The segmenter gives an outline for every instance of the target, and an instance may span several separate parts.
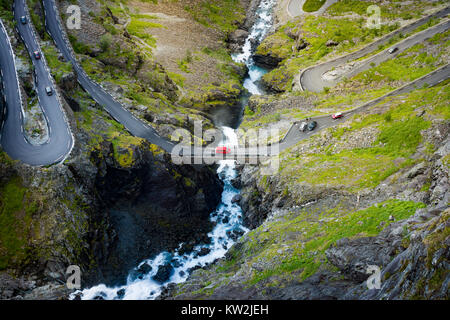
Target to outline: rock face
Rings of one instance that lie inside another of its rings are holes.
[[[168,154],[151,146],[146,142],[136,145],[131,145],[132,164],[124,166],[111,154],[125,152],[114,148],[111,143],[104,142],[101,150],[96,150],[90,154],[90,159],[81,158],[69,160],[67,165],[70,172],[78,183],[95,195],[100,206],[100,221],[95,222],[105,227],[93,229],[93,236],[100,239],[91,242],[93,254],[98,261],[98,273],[92,277],[92,282],[104,282],[110,284],[123,283],[129,271],[142,261],[161,251],[176,249],[181,242],[197,241],[213,228],[208,217],[220,201],[222,184],[212,167],[184,165],[180,166],[172,164]]]
[[[160,251],[174,249],[182,242],[198,242],[203,240],[212,227],[208,218],[219,202],[223,186],[213,168],[202,166],[176,166],[171,163],[164,152],[152,150],[147,142],[133,147],[134,161],[132,166],[124,167],[114,158],[111,144],[104,144],[102,149],[91,153],[89,159],[85,157],[86,153],[75,150],[65,164],[45,169],[27,167],[19,163],[5,162],[0,156],[0,181],[2,186],[17,180],[28,190],[24,202],[29,203],[35,197],[46,196],[45,205],[41,204],[26,228],[40,230],[39,239],[29,233],[29,244],[24,244],[24,253],[16,253],[15,263],[8,264],[14,278],[20,274],[19,282],[8,281],[0,292],[5,299],[28,293],[29,277],[36,279],[33,288],[45,287],[39,296],[55,297],[63,293],[58,286],[44,287],[56,280],[65,282],[65,272],[68,265],[75,264],[81,267],[83,274],[83,286],[105,282],[110,284],[123,283],[129,271],[141,261]],[[51,180],[51,192],[45,191]],[[84,139],[78,136],[77,145]],[[4,199],[0,188],[0,199]],[[30,250],[30,256],[23,255]],[[21,270],[16,275],[13,270]],[[7,251],[7,256],[14,254]]]
[[[269,54],[265,55],[259,54],[255,54],[253,57],[254,60],[256,65],[260,66],[267,69],[271,69],[276,68],[283,59]]]
[[[60,84],[61,88],[64,90],[69,91],[75,89],[78,84],[77,81],[77,76],[75,73],[71,72],[66,74],[65,74],[61,77]]]
[[[163,283],[169,280],[173,272],[173,267],[169,264],[164,265],[160,266],[155,276],[153,276],[153,280],[154,280],[160,283]]]
[[[227,41],[230,49],[234,52],[236,52],[241,48],[249,34],[249,32],[245,30],[241,29],[237,29],[237,30],[230,34],[228,37]]]
[[[227,40],[228,45],[229,49],[233,52],[239,52],[244,44],[247,37],[248,37],[250,29],[253,26],[256,19],[256,11],[261,0],[240,0],[241,4],[246,10],[246,18],[243,23],[238,26],[238,29],[228,35]]]
[[[416,215],[407,220],[392,225],[376,237],[365,239],[362,243],[355,241],[347,240],[330,249],[327,255],[332,258],[333,263],[347,276],[355,281],[360,282],[367,279],[367,275],[358,274],[353,271],[357,269],[365,270],[368,264],[374,264],[381,267],[381,286],[379,290],[367,290],[365,282],[351,288],[340,298],[345,299],[408,299],[421,297],[428,299],[448,299],[448,284],[450,280],[449,264],[450,254],[450,239],[447,234],[449,225],[450,209],[438,208],[434,210],[419,210]],[[402,242],[402,231],[405,226],[413,229],[409,243]]]
[[[232,199],[231,202],[234,203],[238,203],[242,200],[242,196],[238,194],[239,195],[235,195]]]
[[[339,188],[304,182],[286,185],[281,173],[270,176],[262,176],[258,168],[249,166],[240,168],[242,205],[246,226],[253,230],[238,240],[224,258],[206,269],[194,271],[186,283],[173,287],[164,298],[171,299],[396,299],[449,299],[448,285],[450,281],[450,243],[449,230],[450,224],[448,155],[450,151],[449,126],[436,119],[430,128],[421,132],[426,142],[418,146],[415,156],[421,160],[411,167],[405,167],[375,187],[366,189],[357,194]],[[320,240],[309,232],[319,227],[320,237],[333,234],[333,229],[340,234],[354,228],[367,231],[365,225],[383,211],[383,219],[372,226],[376,231],[369,231],[374,236],[368,236],[366,231],[333,240]],[[369,289],[367,283],[370,275],[369,269],[375,266],[381,270],[379,289]],[[295,260],[298,255],[317,262],[316,269],[309,271],[311,263]],[[341,226],[341,214],[348,217],[349,212],[358,214]],[[432,143],[436,147],[433,153],[423,152],[425,143]],[[326,212],[334,207],[340,214],[322,217],[319,213]],[[385,203],[393,199],[402,203],[400,207],[390,207]],[[313,144],[321,145],[322,138],[305,144],[305,148],[313,148]],[[357,148],[353,139],[349,146],[342,144],[339,148]],[[413,210],[406,210],[407,203],[414,204]],[[278,267],[283,264],[290,270],[285,272]],[[357,134],[352,133],[352,137],[358,141]],[[362,218],[367,212],[371,212],[366,218]],[[399,211],[406,213],[400,218]],[[325,133],[323,139],[330,140]],[[273,272],[273,276],[263,277]],[[365,138],[359,142],[365,144]]]

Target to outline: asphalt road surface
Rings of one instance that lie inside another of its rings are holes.
[[[8,110],[3,128],[1,140],[3,148],[12,158],[21,160],[32,165],[46,165],[61,161],[71,150],[73,143],[72,135],[56,96],[47,96],[45,92],[45,86],[53,86],[53,82],[46,66],[43,61],[32,58],[36,71],[37,90],[42,109],[48,122],[50,138],[44,145],[34,146],[28,143],[23,133],[23,114],[14,59],[14,55],[5,30],[1,27],[0,34],[0,63],[4,88],[4,94]],[[159,136],[155,130],[129,112],[97,83],[89,78],[78,63],[67,39],[59,18],[59,13],[55,6],[54,0],[43,0],[46,17],[46,26],[55,43],[66,59],[72,63],[78,75],[78,80],[83,88],[115,119],[124,125],[131,134],[144,138],[169,152],[174,148],[174,144]],[[329,116],[323,116],[312,118],[319,124],[314,131],[299,132],[297,123],[293,124],[287,135],[274,149],[282,151],[320,131],[325,128],[334,126],[347,119],[355,113],[362,112],[367,108],[374,105],[389,96],[408,92],[425,84],[435,85],[450,77],[450,69],[448,65],[408,85],[350,111],[344,112],[344,118],[335,121]],[[20,23],[20,17],[26,14],[23,0],[16,0],[15,17],[18,22],[18,30],[26,45],[31,56],[34,51],[41,51],[29,23],[24,25]],[[328,66],[361,57],[374,50],[381,44],[379,40],[357,52],[324,64]],[[426,22],[432,17],[442,17],[448,13],[449,7],[431,16],[416,22],[400,31],[407,32]],[[441,30],[448,28],[448,24],[440,24],[437,29],[429,30],[413,40],[419,42]],[[255,147],[248,150],[237,150],[236,156],[249,155],[253,157],[259,153]],[[209,148],[207,152],[213,157],[214,149]],[[183,149],[187,156],[193,151]],[[271,154],[271,148],[267,148],[266,155]],[[234,157],[228,154],[225,158]],[[388,59],[396,55],[388,55]],[[387,42],[389,38],[381,40]],[[310,70],[323,66],[321,65]]]
[[[378,49],[379,46],[386,43],[393,37],[399,34],[406,34],[412,31],[418,27],[426,23],[433,18],[441,18],[447,16],[450,11],[450,6],[435,13],[397,30],[382,38],[372,43],[358,51],[303,70],[299,78],[300,84],[303,90],[307,91],[320,92],[326,87],[332,87],[344,76],[351,76],[365,70],[369,69],[372,62],[378,64],[384,61],[389,60],[410,47],[427,39],[438,33],[448,30],[449,26],[448,21],[443,22],[436,26],[434,26],[411,36],[404,40],[392,46],[399,49],[393,54],[389,54],[387,49],[368,59],[359,67],[345,75],[345,74],[335,81],[327,81],[322,78],[323,74],[332,69],[365,56]]]
[[[332,119],[331,115],[327,115],[311,118],[316,121],[318,124],[315,130],[311,131],[300,132],[299,127],[300,123],[294,123],[284,138],[279,145],[279,150],[282,151],[298,143],[298,142],[308,138],[312,135],[317,133],[324,129],[335,126],[351,118],[352,115],[363,112],[369,108],[379,103],[383,100],[388,97],[407,93],[418,88],[422,88],[426,84],[430,86],[434,86],[450,78],[450,65],[447,65],[424,76],[408,84],[381,97],[377,98],[354,109],[343,113],[344,117],[336,120]]]
[[[306,130],[302,132],[299,128],[302,121],[293,123],[284,138],[278,143],[268,146],[262,150],[256,147],[231,149],[230,154],[215,154],[215,149],[208,147],[203,149],[199,148],[195,149],[183,148],[183,153],[179,156],[187,156],[182,163],[190,163],[190,162],[211,164],[220,160],[240,160],[239,163],[248,163],[255,164],[265,160],[271,156],[275,156],[281,152],[295,145],[301,141],[307,139],[325,129],[336,126],[345,121],[350,120],[353,115],[364,112],[369,108],[392,96],[408,93],[418,88],[422,88],[426,84],[429,86],[434,86],[450,78],[450,65],[446,65],[402,87],[392,91],[378,98],[372,100],[360,106],[348,111],[343,112],[343,117],[339,119],[332,119],[331,115],[325,115],[311,118],[308,123],[313,120],[317,122],[317,127],[311,131]]]
[[[89,93],[94,100],[98,103],[117,121],[123,125],[132,135],[143,138],[154,144],[159,146],[169,153],[175,145],[172,142],[168,141],[160,136],[153,128],[137,118],[117,101],[105,90],[97,83],[87,76],[87,75],[79,64],[73,52],[66,35],[65,31],[62,27],[58,9],[56,8],[54,0],[43,0],[45,14],[46,28],[53,39],[56,45],[67,61],[71,62],[78,77],[78,81],[83,88]]]
[[[50,165],[62,161],[70,153],[74,142],[71,132],[54,89],[52,77],[43,59],[36,60],[32,52],[41,50],[29,22],[25,25],[20,22],[20,16],[28,16],[24,4],[24,0],[15,0],[14,15],[17,25],[17,29],[24,42],[32,60],[35,73],[35,86],[41,108],[48,125],[49,138],[43,145],[32,145],[26,139],[23,120],[24,115],[15,63],[15,59],[8,35],[2,24],[0,31],[0,69],[2,73],[4,98],[6,103],[6,118],[3,124],[0,141],[3,149],[12,158],[34,166]],[[45,91],[46,86],[52,87],[54,92],[52,96],[48,96]]]

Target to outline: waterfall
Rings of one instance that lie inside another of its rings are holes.
[[[83,300],[100,299],[128,299],[132,300],[149,299],[154,299],[159,296],[164,288],[171,283],[181,283],[186,281],[192,269],[205,266],[224,256],[238,238],[249,230],[242,225],[242,210],[237,203],[232,203],[233,197],[240,194],[240,190],[233,187],[232,181],[236,178],[237,174],[234,160],[221,160],[217,172],[224,185],[221,201],[215,211],[211,213],[210,218],[215,225],[214,229],[208,234],[210,240],[209,244],[201,244],[194,247],[191,253],[182,253],[178,251],[184,244],[180,244],[179,249],[172,253],[165,251],[152,258],[143,261],[129,273],[126,284],[122,286],[110,287],[102,284],[70,294],[72,299],[78,296]],[[256,66],[252,58],[253,53],[252,46],[254,42],[260,43],[266,35],[272,25],[272,10],[277,0],[262,0],[256,12],[257,18],[244,44],[242,53],[231,56],[235,62],[244,62],[249,70],[249,75],[244,81],[244,87],[252,94],[262,94],[256,83],[266,71]],[[233,146],[238,146],[237,135],[233,129],[228,127],[222,127],[223,139],[220,145]],[[165,274],[164,281],[158,281],[160,274]]]
[[[244,63],[248,66],[249,73],[248,77],[244,81],[244,87],[252,94],[260,95],[262,93],[256,82],[268,71],[266,69],[256,66],[253,59],[254,49],[254,43],[261,43],[269,31],[272,25],[272,12],[273,8],[276,3],[276,0],[262,0],[256,12],[257,19],[255,23],[252,27],[242,49],[242,53],[232,55],[233,60],[240,63]]]

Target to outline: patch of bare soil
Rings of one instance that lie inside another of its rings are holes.
[[[184,84],[184,88],[190,90],[207,85],[215,81],[219,81],[223,75],[217,67],[217,60],[212,57],[202,53],[201,50],[206,47],[215,50],[223,47],[223,34],[217,30],[206,27],[195,21],[191,16],[184,8],[186,6],[194,6],[199,0],[191,0],[180,2],[175,2],[168,0],[163,1],[159,0],[158,4],[136,1],[131,1],[127,4],[129,8],[140,14],[148,14],[157,18],[149,21],[163,25],[163,28],[155,28],[149,29],[149,33],[157,40],[156,46],[153,50],[155,60],[162,64],[166,70],[182,75],[185,79]],[[180,67],[180,61],[186,60],[190,54],[191,58],[183,71]]]

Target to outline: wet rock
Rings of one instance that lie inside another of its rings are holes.
[[[62,62],[67,62],[63,54],[62,53],[58,53],[58,60]]]
[[[145,274],[149,273],[152,269],[152,268],[149,264],[145,263],[139,267],[138,270],[140,273]]]
[[[5,273],[0,273],[0,299],[10,299],[28,290],[35,288],[35,281],[28,281],[21,278],[17,279]]]
[[[261,67],[268,69],[273,69],[277,67],[282,60],[283,59],[275,56],[269,55],[267,55],[255,54],[253,57],[255,64]]]
[[[197,265],[191,268],[190,268],[187,270],[188,274],[191,274],[192,272],[201,268],[201,266],[202,265],[198,264]]]
[[[77,112],[81,110],[80,104],[79,104],[77,100],[71,97],[64,92],[63,91],[63,96],[66,101],[70,107],[74,112]]]
[[[204,256],[208,255],[211,251],[211,249],[206,247],[204,247],[199,251],[198,255],[200,256]]]
[[[117,297],[118,299],[122,299],[125,295],[125,291],[126,291],[125,289],[121,289],[117,291]]]
[[[234,196],[233,197],[231,201],[233,203],[238,203],[242,200],[242,196],[239,194],[238,194]]]
[[[59,84],[63,90],[70,91],[76,88],[78,84],[77,80],[77,76],[74,72],[70,72],[63,75],[60,80]]]
[[[166,264],[159,267],[157,273],[152,278],[153,280],[162,284],[168,281],[170,278],[174,270],[171,264]]]
[[[179,260],[172,260],[172,262],[171,262],[173,267],[176,268],[180,267],[181,264]]]

